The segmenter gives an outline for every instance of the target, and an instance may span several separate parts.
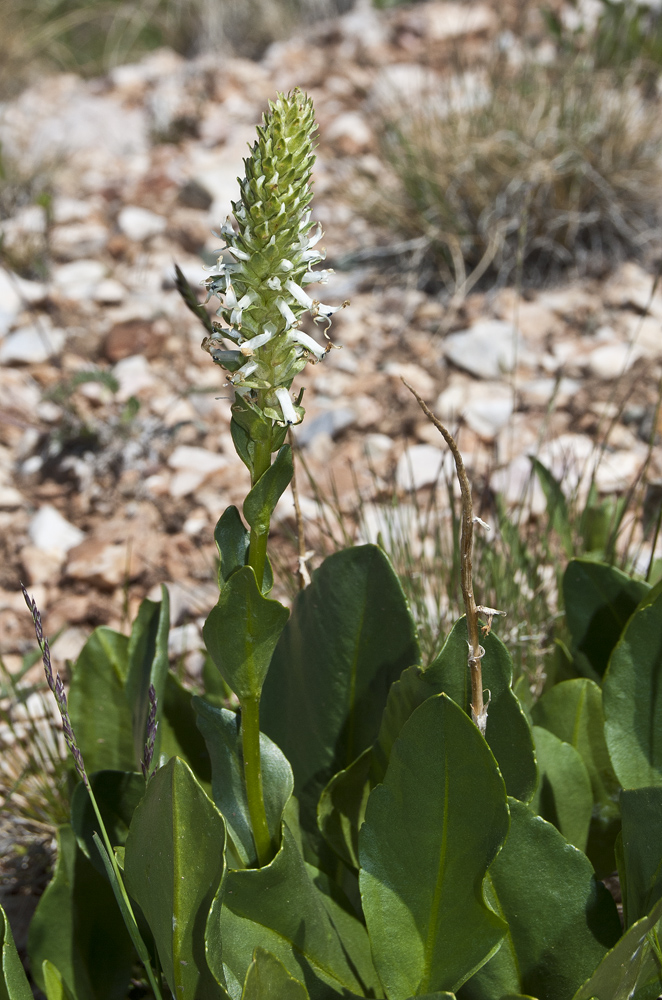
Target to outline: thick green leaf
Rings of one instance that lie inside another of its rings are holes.
[[[615,567],[587,559],[576,559],[569,562],[563,578],[563,592],[567,623],[573,639],[573,650],[581,668],[582,660],[586,661],[600,678],[604,675],[611,654],[634,610],[650,589],[648,584],[632,579]]]
[[[531,456],[531,461],[545,495],[547,506],[547,514],[550,526],[558,533],[567,557],[571,557],[574,551],[572,532],[566,499],[560,484],[546,467],[536,458]]]
[[[243,523],[237,508],[229,505],[217,523],[214,533],[219,555],[219,572],[218,581],[220,590],[233,573],[244,566],[247,560],[250,537],[250,533]],[[265,564],[264,578],[262,592],[267,595],[273,587],[273,571],[268,557]]]
[[[398,1000],[436,990],[455,990],[495,952],[507,928],[504,922],[485,905],[479,888],[486,871],[503,842],[509,826],[504,783],[491,752],[473,722],[444,694],[431,698],[413,712],[393,747],[384,782],[371,793],[359,839],[361,893],[375,964],[390,1000]]]
[[[212,901],[221,881],[224,869],[225,828],[222,816],[200,786],[188,766],[175,756],[149,782],[144,798],[135,811],[125,846],[124,866],[127,888],[142,910],[153,934],[166,979],[174,996],[210,1000],[223,997],[223,991],[211,974],[205,956],[203,930]]]
[[[33,1000],[33,996],[20,960],[6,913],[0,905],[0,953],[1,959],[0,1000]]]
[[[67,988],[56,966],[46,958],[42,964],[42,974],[44,981],[47,1000],[74,1000],[71,993]]]
[[[290,483],[293,473],[292,451],[289,445],[284,445],[279,451],[273,463],[261,477],[246,497],[243,506],[244,517],[251,528],[261,533],[268,531],[272,514],[280,497]]]
[[[286,968],[274,955],[259,946],[255,951],[253,960],[247,972],[242,995],[242,1000],[308,1000],[309,995],[304,985],[297,979],[290,975]]]
[[[106,627],[100,627],[93,632],[83,648],[73,669],[69,695],[69,711],[72,724],[89,775],[99,770],[133,771],[140,763],[136,759],[132,736],[132,711],[125,694],[125,684],[128,668],[128,638]]]
[[[225,977],[232,1000],[239,1000],[247,971],[252,961],[255,948],[262,947],[279,959],[290,974],[304,983],[312,1000],[329,1000],[329,996],[344,996],[346,992],[365,996],[365,991],[329,917],[322,895],[312,882],[297,846],[288,828],[284,825],[280,850],[272,862],[263,868],[227,872],[222,892],[215,898],[207,924],[206,940],[210,967],[217,978]]]
[[[505,993],[528,993],[542,1000],[560,1000],[571,996],[601,960],[620,935],[620,922],[614,901],[604,885],[596,880],[592,867],[584,855],[566,842],[556,829],[516,800],[510,798],[511,825],[504,847],[488,872],[485,889],[488,901],[508,924],[507,938],[499,951],[461,990],[461,1000],[500,1000]]]
[[[620,786],[610,760],[605,739],[601,689],[592,680],[581,678],[565,681],[552,687],[532,708],[532,717],[535,724],[547,729],[563,741],[572,745],[580,755],[590,777],[594,803],[587,847],[587,853],[599,875],[606,875],[615,870],[613,845],[620,827],[620,815],[618,805]]]
[[[214,535],[219,555],[219,590],[234,572],[245,565],[250,539],[250,534],[243,522],[236,506],[228,506],[215,526]]]
[[[537,784],[537,773],[532,734],[528,721],[512,688],[513,661],[504,644],[493,632],[480,639],[485,651],[482,663],[483,686],[489,693],[490,697],[485,737],[498,763],[505,782],[508,794],[524,801],[530,801]],[[470,677],[467,659],[467,633],[466,618],[462,617],[453,627],[438,657],[424,673],[424,678],[433,690],[445,692],[469,715],[471,698]]]
[[[77,1000],[124,1000],[135,958],[135,953],[107,879],[98,873],[78,847],[71,826],[63,826],[58,829],[58,858],[53,878],[40,901],[30,926],[28,948],[33,978],[41,990],[45,988],[42,969],[45,958],[56,965],[66,987]]]
[[[637,985],[643,986],[642,978],[647,979],[642,973],[650,958],[651,947],[649,937],[662,917],[662,900],[659,900],[648,916],[641,919],[630,928],[603,959],[590,977],[577,991],[572,1000],[630,1000]],[[654,967],[649,965],[653,978],[655,974]]]
[[[255,848],[244,782],[240,714],[211,706],[198,697],[193,702],[197,715],[197,725],[205,740],[211,760],[212,774],[212,796],[216,805],[224,817],[228,832],[243,864],[250,867],[256,864]],[[293,791],[292,771],[285,757],[274,743],[261,732],[260,745],[264,799],[268,827],[274,844],[280,832],[284,809]]]
[[[143,599],[133,625],[128,647],[128,671],[125,686],[125,693],[132,711],[133,738],[136,767],[143,758],[146,735],[146,728],[150,707],[148,694],[150,685],[154,686],[157,699],[157,722],[161,720],[168,665],[168,638],[170,623],[168,589],[161,585],[162,598],[160,602]],[[157,729],[155,748],[155,757],[158,761],[160,735]]]
[[[203,628],[203,636],[211,656],[226,682],[241,700],[258,698],[276,645],[289,616],[287,609],[276,601],[265,598],[259,590],[252,567],[244,567],[233,574],[222,589],[217,605],[210,612]]]
[[[626,876],[623,898],[625,925],[629,927],[641,918],[647,915],[662,896],[662,786],[622,791],[620,800],[622,823],[622,858]]]
[[[403,669],[420,660],[416,631],[400,584],[385,554],[377,546],[367,545],[340,551],[328,557],[313,575],[312,584],[298,595],[289,621],[278,643],[264,688],[261,710],[262,727],[284,752],[292,766],[304,829],[316,830],[316,808],[320,792],[332,775],[347,766],[376,739],[390,684],[398,678]]]
[[[196,725],[196,714],[192,704],[193,698],[191,691],[183,687],[172,672],[168,673],[165,688],[163,712],[160,725],[161,733],[160,752],[168,757],[179,756],[188,763],[199,781],[207,792],[211,777],[211,763],[204,740]]]
[[[102,771],[94,774],[90,781],[111,844],[114,848],[125,844],[132,816],[145,791],[145,781],[142,774],[112,771]],[[80,782],[75,788],[71,804],[71,823],[78,842],[79,846],[100,874],[105,875],[105,868],[93,840],[94,833],[102,835],[88,791]]]
[[[533,730],[539,774],[539,784],[531,804],[532,810],[557,828],[570,843],[581,851],[585,850],[591,821],[593,801],[590,778],[580,755],[571,745],[560,740],[548,730],[535,726]]]
[[[605,734],[613,767],[623,787],[627,789],[662,785],[662,685],[659,680],[662,667],[662,591],[642,603],[630,620],[619,643],[614,650],[603,684],[605,723]]]

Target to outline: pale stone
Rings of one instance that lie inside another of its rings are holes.
[[[662,357],[662,320],[657,317],[640,315],[632,313],[625,313],[623,317],[628,333],[628,342],[632,342],[635,347],[646,357],[657,360]]]
[[[398,461],[396,469],[396,484],[400,489],[409,490],[417,490],[425,486],[431,485],[454,474],[454,465],[451,453],[429,444],[421,444],[408,447]]]
[[[595,471],[595,483],[599,492],[609,494],[626,490],[631,484],[641,469],[645,460],[645,446],[631,450],[610,452],[606,451],[602,455]]]
[[[295,431],[297,442],[303,447],[310,447],[318,436],[323,435],[333,439],[343,431],[356,423],[356,413],[354,409],[347,407],[335,407],[325,411],[299,425],[300,429]]]
[[[347,111],[339,115],[330,123],[325,131],[325,140],[336,146],[338,150],[347,155],[356,156],[370,148],[374,141],[373,133],[369,125],[361,113],[357,111]]]
[[[522,507],[534,514],[542,514],[546,509],[546,498],[537,476],[533,474],[530,458],[525,455],[518,455],[504,468],[498,470],[491,475],[489,484],[491,489],[503,498],[509,506]]]
[[[442,349],[447,358],[459,367],[482,379],[499,379],[504,373],[511,372],[522,353],[518,341],[518,334],[513,324],[498,320],[481,320],[469,329],[447,336],[442,343]]]
[[[489,385],[489,390],[480,395],[475,392],[464,410],[464,419],[468,426],[483,439],[492,440],[507,424],[510,419],[514,409],[513,393],[509,386],[498,383],[485,383],[486,389]]]
[[[367,458],[372,461],[380,461],[386,458],[390,453],[393,447],[394,442],[389,436],[381,433],[366,434],[363,440],[364,452]]]
[[[426,400],[430,400],[434,393],[436,386],[435,380],[419,365],[412,363],[389,362],[383,367],[386,374],[403,379],[407,382]]]
[[[69,578],[80,580],[103,589],[114,589],[135,575],[136,565],[132,551],[126,542],[114,543],[95,538],[91,538],[84,541],[69,552],[66,568],[66,574]]]
[[[205,649],[205,645],[202,636],[198,627],[195,623],[190,622],[171,629],[168,638],[168,652],[170,657],[181,657],[192,650]]]
[[[121,401],[125,401],[143,391],[151,388],[155,382],[155,378],[148,361],[141,355],[133,355],[119,361],[113,368],[113,374],[119,382],[119,389],[115,397]]]
[[[14,487],[0,484],[0,509],[7,510],[19,508],[24,506],[26,502],[25,498],[21,492]]]
[[[580,381],[563,377],[559,380],[550,377],[528,380],[517,384],[517,391],[524,405],[528,407],[546,407],[553,398],[557,407],[565,407],[582,386]]]
[[[182,469],[174,474],[170,480],[168,486],[168,492],[174,498],[180,498],[188,495],[196,491],[202,484],[208,474],[191,469]],[[153,480],[154,476],[149,478]]]
[[[92,200],[85,200],[64,196],[56,196],[52,202],[51,209],[53,220],[58,225],[87,221],[94,212],[97,206]]]
[[[95,302],[104,305],[115,305],[120,303],[125,299],[127,292],[126,288],[118,281],[112,278],[108,278],[100,282],[95,288],[92,296]]]
[[[204,448],[181,445],[174,449],[168,459],[168,465],[175,470],[188,470],[201,473],[206,476],[226,467],[228,463],[228,458]]]
[[[65,330],[50,327],[47,321],[43,320],[36,324],[19,329],[8,335],[0,345],[0,363],[15,363],[34,364],[43,363],[60,352],[65,342]]]
[[[585,359],[585,364],[589,373],[604,380],[610,380],[618,378],[631,368],[635,361],[642,356],[642,351],[635,346],[630,347],[626,344],[618,343],[606,343],[592,350]]]
[[[21,564],[26,575],[28,584],[54,584],[59,580],[61,568],[66,556],[64,552],[55,550],[45,551],[35,545],[24,545],[21,551]]]
[[[106,275],[106,267],[99,261],[90,259],[76,261],[53,268],[53,283],[58,292],[66,299],[74,301],[92,298],[97,287]]]
[[[77,260],[83,258],[88,258],[92,255],[101,253],[108,243],[109,233],[106,227],[100,224],[92,222],[83,222],[74,224],[54,226],[50,235],[50,248],[56,257],[66,260]]]
[[[81,543],[85,537],[85,533],[69,522],[52,505],[44,505],[32,516],[28,529],[28,534],[34,546],[43,551],[48,552],[65,553]]]
[[[569,432],[544,444],[539,451],[538,457],[541,462],[561,485],[565,495],[571,495],[578,490],[582,495],[588,487],[597,455],[597,447],[594,441],[586,435]]]
[[[135,242],[142,242],[165,231],[166,225],[165,218],[139,206],[129,206],[121,209],[117,220],[120,231],[128,238]]]
[[[16,276],[0,267],[0,336],[2,336],[10,330],[21,311],[22,303],[15,280]]]
[[[482,33],[494,30],[499,26],[495,12],[487,6],[480,4],[470,5],[448,2],[431,2],[416,11],[424,19],[426,28],[426,37],[437,41],[464,36],[469,34]]]
[[[88,639],[90,630],[80,626],[71,626],[58,635],[51,647],[53,659],[63,661],[76,661]]]

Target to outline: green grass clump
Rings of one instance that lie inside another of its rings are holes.
[[[406,239],[424,237],[435,272],[451,290],[464,292],[486,271],[502,283],[515,278],[520,264],[525,284],[544,283],[570,266],[580,271],[598,269],[623,256],[639,255],[659,239],[656,228],[662,184],[659,156],[662,149],[662,124],[657,107],[648,103],[628,81],[615,89],[612,77],[577,59],[550,67],[531,64],[514,73],[504,65],[494,66],[486,81],[484,93],[469,108],[442,85],[415,109],[394,97],[380,129],[382,153],[389,165],[392,183],[361,193],[368,216]]]

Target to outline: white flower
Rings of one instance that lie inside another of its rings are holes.
[[[292,330],[288,335],[290,340],[301,345],[308,351],[313,354],[319,361],[325,356],[329,349],[321,346],[310,336],[299,330]]]
[[[296,424],[298,421],[298,417],[288,390],[284,387],[280,387],[275,390],[275,394],[281,407],[285,423],[290,424]]]
[[[287,303],[281,298],[279,298],[276,303],[278,309],[286,321],[288,328],[296,327],[298,324],[296,317]]]

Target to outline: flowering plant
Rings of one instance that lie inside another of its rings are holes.
[[[325,322],[332,312],[304,292],[320,256],[309,214],[313,121],[311,103],[296,91],[272,105],[252,151],[234,211],[239,230],[226,225],[227,254],[207,289],[221,298],[221,324],[211,321],[179,274],[181,292],[206,327],[205,347],[235,387],[231,433],[252,478],[242,513],[230,506],[216,524],[220,593],[202,632],[223,683],[194,698],[168,669],[169,597],[142,603],[129,637],[103,627],[94,631],[73,668],[68,700],[60,676],[54,676],[37,606],[25,594],[78,777],[71,803],[71,823],[59,828],[57,868],[32,921],[29,946],[32,977],[49,1000],[118,1000],[171,995],[179,1000],[318,1000],[365,998],[448,1000],[653,1000],[662,984],[658,925],[662,915],[662,689],[659,683],[662,592],[597,562],[573,560],[563,582],[573,648],[567,649],[566,678],[526,712],[512,688],[512,659],[490,627],[497,610],[475,605],[471,575],[472,495],[455,442],[436,420],[456,459],[462,490],[462,586],[467,615],[454,625],[434,662],[422,666],[416,628],[399,582],[381,547],[366,545],[338,552],[325,559],[289,610],[268,596],[273,578],[266,550],[271,514],[293,471],[285,432],[304,412],[290,396],[292,379],[308,360],[320,360],[327,349],[297,327],[304,309]],[[29,1000],[31,993],[5,917],[0,909],[0,999]],[[624,931],[614,900],[600,878],[617,867],[622,882]]]

